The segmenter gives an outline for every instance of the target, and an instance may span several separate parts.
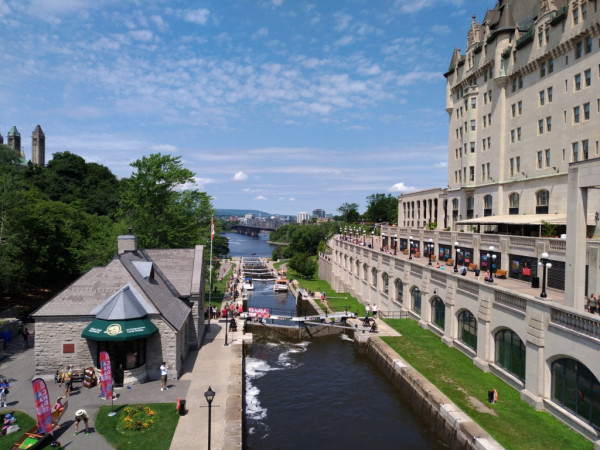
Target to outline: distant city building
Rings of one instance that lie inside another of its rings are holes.
[[[315,218],[325,218],[326,216],[326,214],[324,210],[322,209],[314,209],[312,212],[312,217]]]
[[[297,222],[300,223],[304,222],[309,220],[309,216],[308,212],[299,212],[297,215]]]
[[[246,214],[245,215],[244,217],[246,220],[254,218],[254,215],[250,213]]]

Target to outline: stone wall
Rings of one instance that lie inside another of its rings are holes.
[[[255,335],[279,337],[285,336],[286,338],[297,339],[302,339],[318,337],[341,334],[346,331],[342,328],[324,325],[313,325],[305,327],[264,324],[249,321],[247,324],[247,331]]]
[[[367,354],[372,361],[402,394],[416,414],[429,424],[429,428],[437,431],[441,440],[451,449],[493,449],[502,448],[484,429],[474,422],[432,384],[407,363],[378,337],[370,337],[366,338],[361,334],[356,334],[357,342],[359,349]]]
[[[178,351],[178,347],[181,348],[181,344],[178,345],[178,340],[182,339],[181,334],[185,336],[184,332],[185,327],[178,333],[165,321],[161,318],[152,318],[152,323],[158,328],[159,332],[155,334],[147,340],[146,368],[147,367],[148,380],[156,380],[160,379],[160,366],[163,361],[167,363],[170,367],[169,374],[169,379],[177,379],[179,374],[184,368],[179,364]]]
[[[89,323],[91,319],[83,319],[79,317],[61,317],[46,318],[36,321],[35,330],[35,358],[36,362],[35,369],[35,375],[53,375],[58,370],[63,371],[67,365],[71,365],[78,369],[94,365],[93,357],[96,353],[96,343],[80,337],[83,330]],[[70,343],[75,347],[73,353],[64,353]]]

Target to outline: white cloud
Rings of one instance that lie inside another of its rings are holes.
[[[350,45],[354,40],[353,36],[348,35],[341,38],[334,43],[334,45],[342,47],[345,46]]]
[[[296,200],[294,197],[290,197],[288,200],[288,201],[293,202]]]
[[[334,16],[335,25],[334,28],[337,32],[347,29],[353,17],[347,14],[338,12]]]
[[[448,163],[443,161],[441,162],[435,163],[434,166],[436,168],[446,168],[448,167]]]
[[[235,181],[243,181],[247,180],[248,176],[247,174],[241,171],[237,171],[239,172],[236,172],[232,179]]]
[[[151,42],[153,39],[153,35],[152,31],[148,30],[134,30],[129,32],[130,35],[135,39],[139,41],[146,42]]]
[[[272,2],[273,6],[277,7],[282,5],[283,4],[283,0],[272,0]]]
[[[435,25],[431,27],[431,31],[436,34],[440,34],[442,35],[449,34],[451,31],[450,27],[446,25]]]
[[[252,36],[255,40],[256,38],[268,36],[269,32],[268,28],[266,27],[260,27]]]
[[[402,182],[400,182],[395,184],[387,190],[390,192],[411,192],[416,190],[416,187],[408,187]]]
[[[260,200],[264,201],[268,200],[264,195],[260,195],[254,198],[256,199],[253,200]]]
[[[154,15],[150,17],[150,20],[156,25],[159,30],[163,31],[168,28],[168,24],[164,21],[162,17],[158,15]]]
[[[154,145],[149,148],[154,152],[158,152],[173,153],[177,151],[177,147],[173,145],[167,144],[161,144],[157,145]]]
[[[207,23],[210,12],[208,9],[202,8],[198,8],[200,9],[186,11],[183,16],[185,20],[199,25],[204,25]]]

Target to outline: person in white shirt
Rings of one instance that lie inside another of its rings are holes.
[[[377,312],[377,308],[378,308],[376,304],[374,304],[372,308],[372,314],[373,318],[376,318]]]
[[[161,375],[161,391],[168,390],[167,383],[168,372],[169,366],[166,362],[163,361],[160,367]]]

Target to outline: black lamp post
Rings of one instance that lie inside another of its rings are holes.
[[[224,344],[225,346],[228,345],[228,322],[229,310],[228,308],[224,311],[226,311],[226,317],[225,338],[225,342]]]
[[[433,251],[434,247],[433,239],[430,238],[429,240],[428,249],[428,254],[429,258],[428,265],[431,266],[432,264],[432,260],[431,255]]]
[[[206,391],[204,395],[208,403],[208,450],[210,450],[211,446],[211,405],[215,395],[215,394],[214,390],[213,392],[210,386],[209,387],[207,391]]]
[[[374,237],[375,231],[373,231],[371,232],[372,238],[372,243],[371,247],[374,248]]]
[[[363,246],[367,245],[366,244],[366,231],[363,231]]]
[[[459,243],[457,241],[454,243],[455,249],[455,257],[454,268],[454,272],[458,272],[458,266],[457,268],[458,262],[458,255],[460,251],[460,248],[458,248]]]
[[[393,239],[394,255],[398,254],[397,253],[397,239],[395,236]]]
[[[409,260],[412,260],[413,244],[413,237],[411,236],[409,236]]]
[[[487,254],[488,264],[490,264],[490,275],[488,281],[493,284],[493,276],[495,263],[496,259],[496,255],[492,253],[494,250],[494,246],[490,246],[489,249],[490,253],[488,253]]]
[[[547,269],[551,268],[553,266],[552,265],[549,261],[548,256],[549,256],[547,252],[543,252],[540,260],[538,263],[539,266],[542,266],[543,270],[542,289],[541,294],[540,292],[540,297],[545,298],[547,297],[546,290],[546,275]]]

